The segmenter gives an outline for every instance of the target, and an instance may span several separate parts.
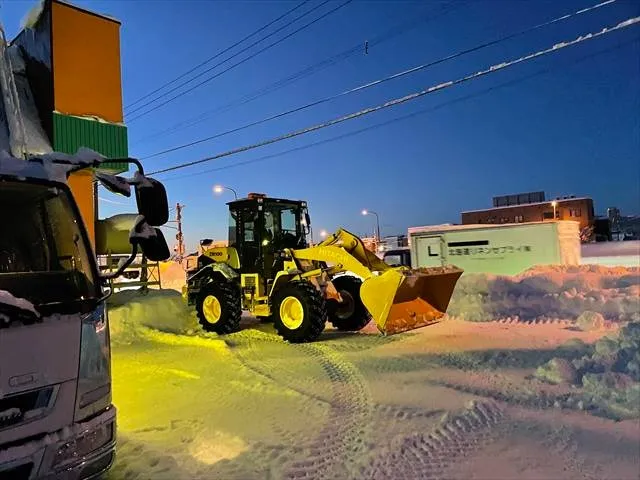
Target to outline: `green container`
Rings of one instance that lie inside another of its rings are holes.
[[[62,153],[75,154],[82,146],[96,151],[108,158],[128,158],[128,139],[126,126],[61,114],[53,112],[53,124],[54,150]],[[121,173],[127,171],[129,166],[126,162],[104,163],[102,169],[107,170],[112,173]]]

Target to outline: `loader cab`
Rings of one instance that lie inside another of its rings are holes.
[[[273,278],[279,269],[276,253],[286,248],[299,249],[308,247],[307,238],[310,228],[306,202],[266,197],[262,194],[249,194],[247,198],[228,203],[230,215],[229,222],[229,246],[236,248],[240,259],[241,273],[258,273],[268,280]]]

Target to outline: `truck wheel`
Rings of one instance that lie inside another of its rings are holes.
[[[230,282],[217,282],[215,281],[202,288],[198,297],[196,307],[198,320],[205,331],[221,334],[226,334],[238,331],[242,312],[241,307],[240,290],[236,285]]]
[[[322,295],[312,284],[305,282],[294,282],[284,286],[275,294],[273,304],[273,316],[275,329],[283,339],[292,343],[304,343],[316,340],[324,329],[327,318],[326,304]]]
[[[333,278],[332,282],[343,299],[343,303],[340,303],[333,299],[329,300],[329,320],[336,329],[343,331],[358,331],[365,327],[372,318],[362,302],[360,295],[360,290],[362,283],[361,279],[348,275]]]

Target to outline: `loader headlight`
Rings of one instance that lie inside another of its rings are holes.
[[[91,415],[97,411],[108,407],[111,401],[110,356],[109,333],[105,307],[102,303],[91,313],[85,316],[82,321],[80,356],[77,391],[76,412],[76,421]]]

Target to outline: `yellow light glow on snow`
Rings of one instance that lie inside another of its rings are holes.
[[[241,438],[218,431],[212,432],[203,431],[201,434],[197,435],[189,448],[189,452],[192,457],[198,461],[207,465],[212,465],[222,460],[232,460],[248,450],[248,446]]]

